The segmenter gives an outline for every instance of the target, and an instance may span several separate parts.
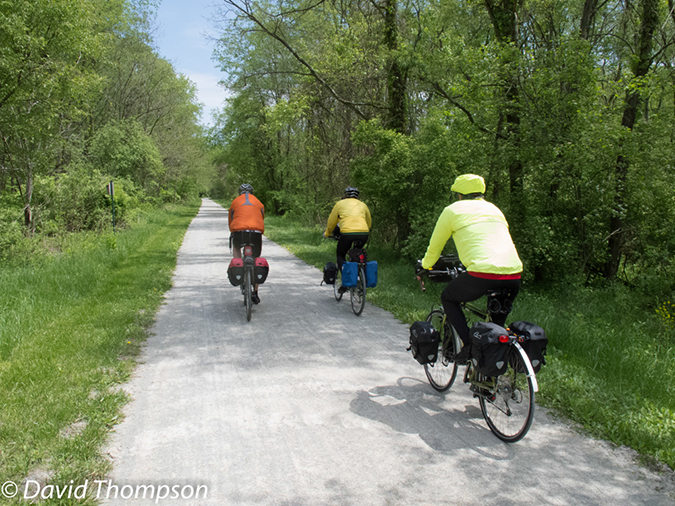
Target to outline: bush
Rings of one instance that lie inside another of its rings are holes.
[[[154,141],[143,130],[140,124],[132,120],[121,121],[109,123],[97,131],[93,139],[90,151],[92,164],[103,172],[117,178],[127,178],[140,185],[150,194],[159,195],[159,189],[157,181],[161,179],[165,172],[160,153]]]
[[[55,235],[62,232],[77,232],[89,230],[101,230],[112,226],[112,200],[107,191],[107,185],[113,178],[91,169],[87,164],[78,164],[69,168],[63,173],[56,176],[45,176],[36,178],[35,182],[33,202],[38,232],[48,235]],[[117,224],[122,225],[129,220],[136,209],[140,208],[147,199],[144,192],[129,179],[118,178],[114,180],[115,219]]]

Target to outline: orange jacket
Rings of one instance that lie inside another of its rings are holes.
[[[231,232],[237,231],[250,230],[258,231],[264,234],[264,205],[253,195],[248,193],[244,193],[233,200],[230,207],[228,217],[228,225]]]

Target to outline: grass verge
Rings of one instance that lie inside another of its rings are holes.
[[[615,285],[598,289],[569,284],[536,289],[525,286],[519,295],[509,321],[524,320],[536,322],[546,329],[549,339],[547,364],[538,375],[540,387],[537,401],[580,424],[593,435],[635,449],[648,460],[657,460],[675,469],[675,331],[625,286]],[[367,293],[369,301],[391,312],[400,320],[407,323],[424,319],[431,307],[440,303],[440,293],[444,285],[432,284],[424,294],[414,278],[412,263],[400,259],[392,250],[377,244],[368,245],[368,258],[379,262],[379,285]],[[266,235],[308,263],[320,268],[328,261],[335,261],[335,241],[320,238],[323,230],[320,226],[305,226],[277,217],[266,217]]]
[[[115,235],[78,235],[59,253],[30,264],[0,267],[0,478],[0,482],[13,481],[21,489],[14,501],[23,494],[26,480],[57,485],[80,484],[102,478],[110,465],[100,454],[101,447],[111,427],[120,421],[121,408],[128,398],[118,386],[128,380],[137,356],[165,292],[170,286],[177,252],[187,227],[199,208],[196,204],[157,210],[136,225]],[[50,499],[40,504],[95,504],[91,498],[85,501]]]

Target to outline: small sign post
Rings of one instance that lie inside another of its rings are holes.
[[[114,193],[114,184],[112,180],[111,180],[107,186],[107,191],[110,196],[111,196],[112,208],[112,214],[113,234],[115,231],[115,214]]]

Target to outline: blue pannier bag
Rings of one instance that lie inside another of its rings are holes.
[[[366,264],[366,287],[371,288],[377,286],[378,270],[378,266],[377,261],[368,261]]]
[[[354,262],[345,262],[342,267],[342,286],[349,288],[357,287],[358,271],[358,263]]]

